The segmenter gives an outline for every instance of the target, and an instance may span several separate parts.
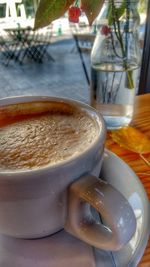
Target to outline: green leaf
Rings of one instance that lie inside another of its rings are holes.
[[[108,24],[111,25],[114,23],[114,19],[116,21],[120,19],[120,18],[124,13],[127,6],[127,4],[126,0],[123,0],[120,6],[118,7],[116,6],[114,1],[110,1],[108,9],[108,13],[107,16],[108,20]]]
[[[63,15],[68,9],[70,5],[74,3],[74,0],[40,0],[40,2],[37,9],[36,13],[35,18],[34,28],[36,29],[44,27],[49,25],[53,20],[57,19]]]
[[[89,25],[92,25],[93,22],[98,15],[101,9],[104,2],[104,0],[81,0],[82,6],[85,13],[88,19],[89,23]]]

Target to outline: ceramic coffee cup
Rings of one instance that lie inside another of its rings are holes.
[[[101,249],[110,250],[118,250],[124,246],[132,237],[136,228],[136,220],[131,206],[121,193],[110,185],[99,178],[100,169],[102,164],[106,133],[105,125],[102,117],[91,107],[85,104],[75,101],[61,98],[28,96],[7,98],[0,100],[0,112],[1,118],[5,118],[5,123],[9,116],[6,111],[8,107],[19,105],[20,108],[23,103],[36,103],[38,102],[54,104],[67,107],[72,108],[78,111],[84,111],[85,121],[88,115],[93,124],[96,129],[96,134],[93,138],[92,142],[79,152],[59,162],[38,167],[23,169],[6,169],[0,168],[0,233],[19,238],[39,238],[53,234],[64,228],[68,232],[91,245]],[[103,224],[97,222],[91,212],[91,206],[102,216]],[[2,120],[0,130],[6,127]],[[22,112],[19,107],[16,113]]]

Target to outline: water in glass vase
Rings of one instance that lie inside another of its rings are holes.
[[[138,88],[139,72],[141,61],[141,55],[139,43],[138,28],[140,20],[138,10],[138,6],[139,0],[123,0],[105,0],[102,8],[96,20],[97,32],[91,53],[91,105],[95,107],[103,116],[106,123],[107,129],[116,129],[128,125],[132,119],[135,95]]]
[[[119,72],[119,66],[116,66],[116,69],[112,68],[111,64],[106,66],[105,64],[101,65],[98,65],[91,68],[91,105],[95,108],[102,114],[104,119],[106,123],[107,129],[114,129],[126,126],[131,122],[133,114],[133,106],[136,88],[136,84],[138,85],[139,68],[131,67],[130,65],[130,70],[123,71],[121,66]],[[131,86],[133,82],[135,86]]]

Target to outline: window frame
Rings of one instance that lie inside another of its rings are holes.
[[[6,3],[0,3],[0,8],[3,8],[2,12],[3,11],[4,11],[3,15],[4,13],[4,16],[0,16],[0,19],[4,19],[6,16]]]
[[[148,1],[147,10],[146,24],[145,29],[144,45],[143,48],[142,61],[140,75],[139,87],[138,94],[150,93],[150,1]]]

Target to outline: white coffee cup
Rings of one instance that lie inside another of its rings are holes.
[[[136,222],[133,210],[124,196],[109,184],[99,179],[99,175],[103,157],[106,133],[106,128],[102,117],[92,107],[76,101],[60,98],[33,96],[23,96],[1,99],[0,102],[0,110],[9,105],[20,103],[26,103],[39,101],[52,102],[50,101],[65,103],[75,107],[80,110],[84,109],[98,125],[99,129],[99,133],[91,145],[81,153],[73,157],[58,163],[31,170],[0,171],[0,233],[19,238],[39,238],[53,234],[64,228],[68,232],[91,245],[101,249],[110,250],[119,250],[131,239],[136,229]],[[90,205],[100,214],[105,225],[98,223],[92,215]]]

